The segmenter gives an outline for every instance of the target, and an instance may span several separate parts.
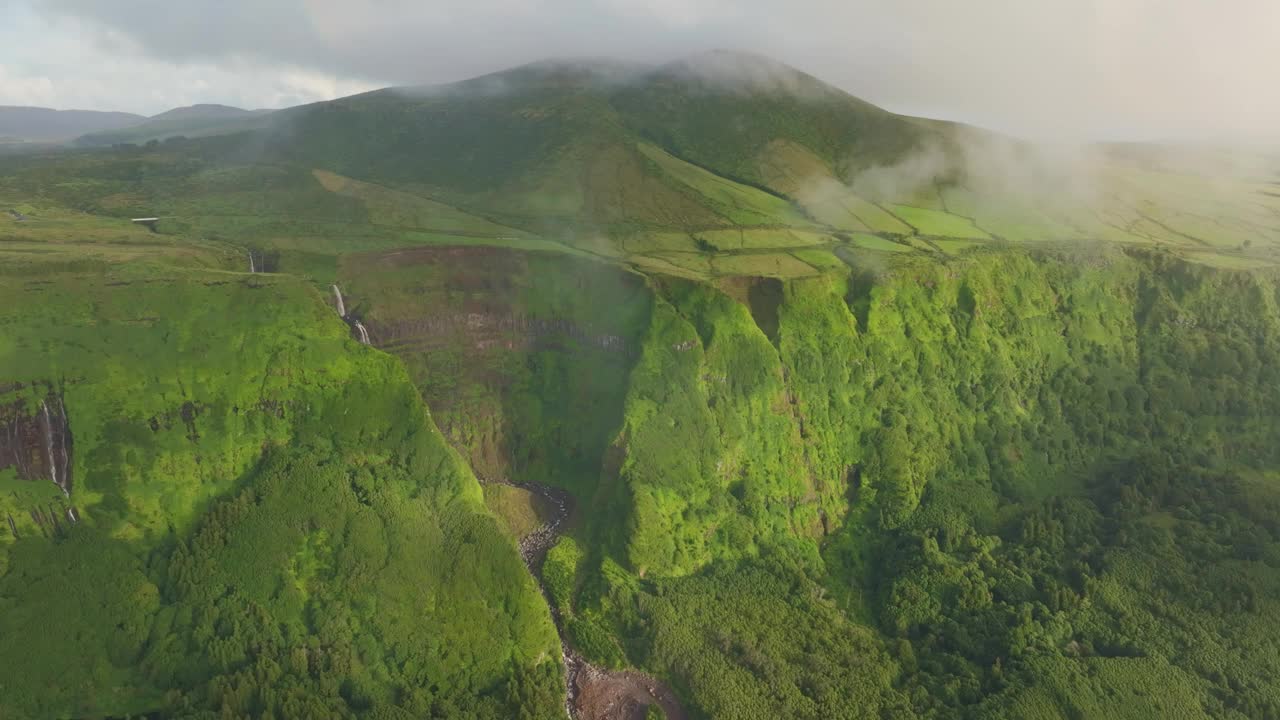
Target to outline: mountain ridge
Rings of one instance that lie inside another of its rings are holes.
[[[122,143],[142,143],[154,140],[161,141],[174,137],[202,137],[232,133],[260,127],[265,118],[277,111],[271,110],[250,110],[219,104],[197,104],[170,109],[126,127],[84,134],[75,139],[75,144],[82,146],[101,146]]]
[[[0,136],[6,136],[28,142],[56,142],[70,140],[89,132],[122,128],[146,120],[143,116],[130,113],[106,111],[82,110],[61,110],[32,106],[0,106]]]

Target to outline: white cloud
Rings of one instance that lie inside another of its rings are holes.
[[[17,69],[0,64],[0,104],[12,105],[45,106],[56,104],[59,98],[54,82],[49,77],[24,75]]]
[[[0,65],[15,84],[0,87],[0,97],[14,97],[42,77],[53,82],[52,101],[63,106],[110,96],[114,107],[151,110],[176,98],[266,106],[290,97],[312,99],[377,84],[417,84],[452,80],[550,56],[603,56],[660,61],[716,47],[755,51],[797,66],[870,100],[896,108],[942,114],[1028,134],[1062,136],[1133,135],[1155,137],[1224,133],[1274,136],[1280,132],[1280,95],[1269,87],[1280,72],[1280,6],[1275,0],[964,0],[653,0],[445,0],[427,3],[405,0],[3,0],[22,4],[16,14],[44,27],[18,35],[0,28]]]
[[[169,61],[147,54],[137,41],[125,33],[68,17],[42,17],[29,12],[17,14],[0,36],[0,89],[0,104],[50,106],[60,108],[120,110],[152,114],[175,107],[204,102],[213,102],[252,108],[290,106],[374,89],[378,84],[344,78],[324,72],[233,55],[220,60]]]

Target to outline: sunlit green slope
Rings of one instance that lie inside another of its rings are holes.
[[[344,262],[342,275],[377,344],[405,361],[453,443],[486,478],[560,485],[579,498],[580,522],[550,555],[552,594],[577,648],[602,665],[644,667],[673,682],[693,710],[706,716],[869,717],[1042,717],[1114,706],[1119,717],[1251,714],[1273,702],[1268,626],[1280,610],[1268,597],[1280,579],[1267,560],[1277,552],[1274,518],[1280,376],[1274,361],[1280,330],[1275,273],[1211,269],[1157,252],[1124,253],[1103,247],[1050,252],[978,252],[947,262],[862,255],[820,277],[785,281],[761,278],[705,283],[652,275],[646,280],[550,254],[460,248],[365,254]]]
[[[295,277],[172,266],[169,247],[112,247],[103,258],[68,247],[50,253],[6,243],[0,279],[0,404],[4,426],[38,428],[41,404],[57,401],[69,419],[71,492],[67,497],[48,477],[20,478],[17,467],[0,467],[0,511],[7,522],[0,544],[0,631],[12,651],[2,656],[0,715],[17,718],[118,716],[137,712],[343,717],[394,704],[415,715],[510,718],[524,698],[533,713],[557,708],[561,674],[551,621],[508,536],[485,510],[475,477],[442,440],[399,362],[353,341],[347,328],[312,285]],[[215,266],[217,253],[181,250],[178,257]]]

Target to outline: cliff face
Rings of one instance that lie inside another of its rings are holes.
[[[601,667],[638,666],[671,681],[691,709],[712,716],[748,715],[765,706],[791,718],[769,683],[780,677],[809,716],[854,717],[838,699],[900,717],[898,661],[933,649],[911,634],[942,610],[1004,602],[1012,619],[1039,601],[1040,586],[995,577],[993,566],[1020,567],[1024,557],[995,550],[1024,542],[1005,511],[1074,491],[1102,458],[1170,448],[1205,465],[1270,468],[1280,461],[1280,282],[1273,273],[1215,270],[1152,253],[996,250],[949,260],[863,266],[804,280],[691,281],[641,276],[601,263],[508,250],[438,250],[350,257],[339,271],[348,318],[360,318],[387,354],[359,345],[313,285],[273,274],[200,282],[195,274],[133,285],[85,273],[61,288],[0,283],[0,344],[0,503],[13,522],[0,541],[0,596],[18,598],[1,628],[32,656],[0,658],[15,687],[49,688],[70,661],[109,663],[142,698],[175,690],[186,707],[266,708],[222,679],[267,676],[285,666],[300,698],[324,697],[326,715],[348,702],[338,689],[356,671],[368,697],[408,697],[427,682],[449,690],[448,702],[470,708],[478,687],[499,688],[482,699],[496,719],[530,703],[558,709],[563,681],[552,623],[510,540],[485,511],[476,478],[550,484],[573,495],[569,542],[548,552],[553,601],[569,644]],[[101,714],[99,685],[3,698],[11,716]],[[1089,590],[1078,573],[1106,570],[1092,559],[1044,587],[1059,610]],[[965,655],[984,673],[1015,644]],[[52,615],[70,628],[51,643],[38,620]],[[438,697],[411,697],[414,714],[430,714]],[[939,576],[907,577],[902,556]],[[865,696],[839,683],[878,677]],[[885,636],[906,642],[901,658],[889,657]],[[64,397],[38,378],[68,377]],[[396,646],[411,654],[401,666],[387,660]],[[22,300],[48,310],[44,316],[20,312]],[[318,649],[298,654],[298,639],[312,637]],[[926,519],[935,523],[923,541],[912,535]],[[983,508],[937,502],[951,494]]]
[[[653,278],[644,283],[605,265],[495,249],[422,251],[392,264],[374,255],[348,267],[376,343],[404,359],[446,434],[483,478],[548,482],[570,488],[599,519],[607,542],[636,573],[683,576],[719,561],[754,556],[772,544],[797,542],[810,555],[855,512],[876,527],[891,529],[910,517],[931,483],[973,477],[1014,497],[1042,495],[1108,453],[1154,444],[1192,448],[1224,460],[1259,463],[1274,457],[1280,372],[1271,360],[1280,341],[1275,278],[1265,273],[1216,270],[1153,253],[1077,248],[1055,251],[1001,250],[948,261],[921,261],[792,281],[729,279],[713,283]]]
[[[1077,565],[1041,595],[991,569],[1020,567],[1025,539],[1007,520],[1059,497],[1064,507],[1111,501],[1088,485],[1115,461],[1156,451],[1197,466],[1272,468],[1280,456],[1280,279],[1273,272],[1217,270],[1153,252],[1078,247],[1054,250],[1003,248],[953,259],[851,264],[845,271],[797,280],[731,278],[707,282],[630,275],[603,264],[503,250],[434,250],[349,260],[340,279],[380,347],[400,357],[448,438],[482,479],[546,483],[572,492],[576,509],[569,542],[552,549],[548,559],[560,588],[552,593],[568,642],[589,661],[606,667],[635,666],[681,682],[682,700],[710,715],[748,714],[769,706],[784,718],[813,700],[804,687],[842,687],[818,703],[814,716],[857,717],[836,699],[906,717],[895,690],[900,666],[884,655],[883,638],[898,638],[903,672],[913,672],[909,653],[936,652],[915,635],[930,617],[944,639],[955,629],[927,612],[936,604],[978,634],[1039,607],[1063,607],[1090,592]],[[978,678],[1020,646],[993,641],[991,655],[964,648]],[[793,673],[794,704],[744,693]],[[841,686],[851,676],[881,678],[877,691]],[[1089,570],[1111,583],[1128,582],[1093,559]],[[1075,628],[1106,638],[1081,615]],[[976,612],[998,603],[999,620]],[[798,641],[795,628],[819,628]],[[1069,513],[1050,505],[1052,522]]]
[[[17,651],[0,655],[0,674],[9,679],[0,707],[2,717],[182,715],[200,708],[228,708],[235,713],[352,717],[339,688],[354,682],[367,697],[397,697],[413,716],[432,715],[432,704],[481,709],[471,717],[512,717],[519,703],[503,694],[506,678],[520,676],[526,693],[543,692],[533,706],[555,709],[563,683],[553,626],[511,540],[485,510],[480,486],[437,431],[402,363],[359,344],[312,285],[284,275],[211,273],[141,265],[120,270],[71,266],[33,281],[0,276],[0,542],[0,635]],[[243,684],[248,677],[270,677],[259,691]]]
[[[13,468],[19,479],[31,481],[43,479],[51,481],[68,496],[72,490],[71,435],[65,408],[61,396],[50,391],[33,412],[24,400],[15,400],[5,405],[0,405],[0,469]]]
[[[653,297],[642,278],[614,266],[557,255],[481,247],[418,248],[349,258],[341,280],[351,299],[352,312],[362,315],[374,345],[398,357],[406,366],[445,435],[464,456],[481,480],[549,483],[573,489],[582,499],[593,494],[604,454],[618,428],[628,373],[639,355],[639,336],[647,322]]]
[[[73,487],[72,437],[66,410],[61,395],[50,389],[33,410],[26,399],[15,399],[0,405],[0,471],[12,470],[19,481],[35,483],[50,482],[61,492],[62,497],[44,498],[37,488],[17,503],[18,507],[11,507],[7,517],[8,530],[14,538],[20,537],[19,523],[26,520],[15,520],[13,511],[17,510],[21,519],[25,513],[42,533],[59,530],[63,522],[76,523],[80,518],[79,512],[69,503]],[[0,397],[22,391],[22,385],[12,384],[0,390]]]
[[[618,477],[630,500],[626,558],[637,572],[684,575],[717,560],[752,556],[766,545],[822,536],[838,528],[852,510],[869,513],[864,521],[890,530],[908,519],[931,483],[974,478],[1015,498],[1052,492],[1105,454],[1152,446],[1193,449],[1207,458],[1258,465],[1274,460],[1280,412],[1280,368],[1273,359],[1280,344],[1276,278],[1269,275],[1208,269],[1158,255],[1072,252],[1058,254],[990,253],[952,262],[905,265],[884,273],[789,281],[776,308],[777,329],[759,319],[773,315],[703,284],[663,284],[629,389],[617,448],[626,454]]]

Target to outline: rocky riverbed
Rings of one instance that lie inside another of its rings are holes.
[[[560,638],[566,679],[566,713],[574,720],[642,720],[649,706],[658,705],[669,720],[684,720],[686,715],[671,689],[659,680],[643,673],[631,670],[615,671],[595,666],[587,661],[573,649],[566,634],[563,621],[542,580],[542,567],[548,552],[556,543],[570,521],[574,508],[573,496],[561,489],[535,483],[513,484],[540,498],[548,520],[520,539],[519,546],[521,555],[547,601]]]

